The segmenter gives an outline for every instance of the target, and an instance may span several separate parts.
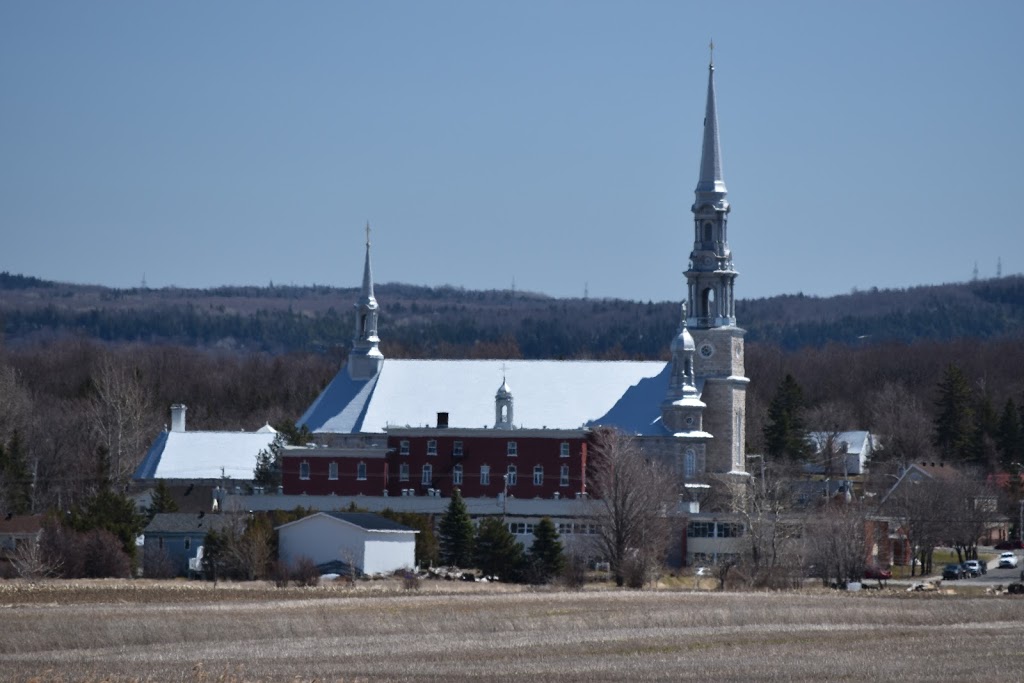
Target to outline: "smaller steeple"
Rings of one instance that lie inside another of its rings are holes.
[[[366,249],[361,293],[355,305],[356,310],[355,333],[348,363],[349,374],[354,379],[370,379],[378,373],[383,363],[384,358],[378,347],[380,341],[377,332],[379,306],[375,298],[370,256],[370,227],[367,221],[366,230]]]
[[[662,420],[665,427],[674,433],[694,432],[702,430],[702,415],[705,405],[701,400],[695,382],[694,365],[695,343],[687,328],[687,307],[685,301],[681,306],[681,319],[678,331],[670,346],[672,357],[669,384],[662,406]]]
[[[714,74],[713,50],[714,46],[713,41],[708,45],[712,55],[709,59],[709,72],[700,173],[699,180],[696,188],[697,204],[705,203],[714,204],[724,203],[727,208],[725,197],[727,191],[723,176],[718,129]]]
[[[508,385],[504,374],[502,384],[497,391],[495,397],[495,429],[513,429],[513,398],[511,390]]]

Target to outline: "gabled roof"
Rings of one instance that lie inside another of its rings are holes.
[[[459,360],[422,360],[386,359],[378,375],[368,380],[353,380],[344,367],[298,421],[316,433],[383,433],[388,426],[411,427],[434,426],[438,412],[447,412],[451,428],[472,428],[493,427],[495,419],[495,393],[505,377],[514,401],[513,421],[516,427],[575,429],[586,426],[610,425],[634,435],[667,435],[660,418],[660,407],[667,391],[670,366],[662,361]]]
[[[316,512],[301,519],[276,527],[280,529],[302,523],[316,516],[325,516],[357,527],[366,531],[379,532],[416,534],[418,531],[409,527],[377,514],[366,512]]]
[[[165,431],[160,433],[134,474],[133,479],[219,479],[222,475],[232,479],[252,480],[258,452],[269,447],[278,435],[274,429],[264,432],[262,428],[259,432]]]
[[[845,442],[847,454],[860,454],[871,448],[871,436],[869,431],[847,431],[836,434],[833,443],[837,444]],[[821,451],[824,447],[831,433],[827,432],[810,432],[809,437],[816,450]]]
[[[205,533],[211,530],[218,531],[229,525],[232,520],[229,515],[205,513],[206,514],[180,513],[157,513],[145,529],[143,534],[172,533]]]

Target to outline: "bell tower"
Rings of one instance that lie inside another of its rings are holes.
[[[373,378],[380,370],[383,364],[384,357],[378,347],[379,341],[377,330],[379,307],[374,295],[374,291],[370,257],[370,225],[366,224],[366,247],[363,278],[360,296],[356,303],[355,333],[348,361],[348,372],[353,379],[366,380]]]
[[[707,445],[707,470],[711,472],[745,472],[745,392],[749,379],[744,376],[744,330],[736,326],[734,286],[737,274],[728,242],[728,217],[731,210],[723,174],[719,137],[712,42],[709,69],[700,171],[692,211],[694,218],[694,240],[686,275],[689,307],[686,322],[692,334],[695,346],[695,373],[702,400],[707,407],[704,413],[704,430],[715,436]]]

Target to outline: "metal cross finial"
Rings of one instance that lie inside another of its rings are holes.
[[[370,234],[371,230],[369,222],[367,220],[365,231],[366,229],[366,246],[369,247],[370,245]]]
[[[687,302],[683,301],[681,305],[681,311],[682,319],[684,326],[687,316]]]
[[[713,66],[713,53],[714,47],[713,38],[709,43],[709,54],[710,52],[709,60],[709,64],[712,68]]]

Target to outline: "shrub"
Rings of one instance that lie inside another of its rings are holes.
[[[165,548],[149,548],[145,550],[143,560],[143,576],[147,578],[158,579],[168,579],[177,576],[177,568],[174,563],[169,554]]]
[[[312,559],[306,556],[301,556],[298,559],[292,572],[292,580],[299,586],[317,586],[320,578],[320,573]]]
[[[420,588],[421,581],[418,575],[412,571],[408,570],[401,571],[402,585],[403,589],[407,591],[418,591]]]
[[[104,578],[108,577],[127,578],[131,576],[131,558],[124,552],[120,539],[112,533],[103,529],[93,529],[82,534],[82,576],[86,578]]]
[[[277,588],[284,588],[288,586],[291,577],[287,565],[283,562],[279,560],[276,560],[271,563],[269,575]]]
[[[579,554],[575,553],[570,553],[567,557],[560,576],[562,585],[567,588],[575,590],[582,589],[586,581],[586,576],[587,564],[585,558]]]

